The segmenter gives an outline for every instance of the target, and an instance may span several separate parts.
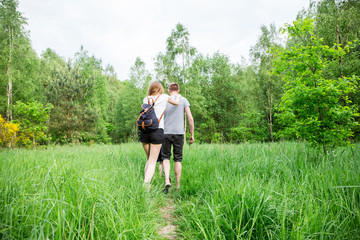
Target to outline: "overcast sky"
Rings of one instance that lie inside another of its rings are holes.
[[[268,26],[273,22],[278,28],[295,20],[298,12],[309,5],[309,0],[20,0],[19,9],[28,20],[27,30],[29,30],[33,48],[40,55],[46,48],[50,48],[66,59],[72,58],[82,44],[89,53],[102,60],[104,68],[108,63],[114,67],[118,77],[123,80],[128,77],[131,66],[135,64],[135,60],[138,56],[145,62],[148,69],[152,71],[154,59],[158,53],[165,51],[166,41],[178,22],[182,24],[188,29],[190,36],[190,45],[194,47],[201,53],[205,55],[219,51],[229,56],[232,63],[240,63],[243,56],[247,60],[250,47],[254,45],[260,34],[260,25]]]

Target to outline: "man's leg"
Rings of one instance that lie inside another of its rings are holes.
[[[184,139],[183,135],[175,135],[175,137],[173,143],[174,148],[173,151],[174,158],[175,164],[174,168],[176,179],[176,186],[178,190],[180,187],[180,181],[182,169],[182,163],[181,165],[182,160],[183,148]]]
[[[171,185],[170,180],[170,161],[171,153],[172,137],[173,139],[172,135],[166,134],[165,135],[165,136],[163,148],[163,164],[165,180],[165,188],[164,190],[166,194],[170,185]]]
[[[163,165],[163,161],[158,162],[159,164],[158,168],[159,172],[159,177],[162,177],[163,171],[164,170]]]
[[[158,168],[159,172],[159,177],[162,177],[163,169],[163,161],[162,152],[163,146],[162,146],[158,157],[157,161],[159,164]]]
[[[175,171],[176,181],[176,189],[180,190],[178,189],[180,189],[180,180],[181,176],[182,166],[181,162],[175,162],[174,171]]]

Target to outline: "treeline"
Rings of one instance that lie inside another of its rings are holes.
[[[81,47],[72,59],[66,60],[49,48],[38,57],[31,46],[30,35],[25,29],[26,21],[18,10],[18,0],[1,0],[0,17],[0,105],[1,123],[0,142],[5,146],[23,145],[28,146],[52,143],[117,143],[137,140],[138,132],[135,121],[148,86],[152,80],[160,81],[165,88],[172,82],[179,83],[182,95],[188,98],[195,121],[195,137],[198,142],[276,141],[283,139],[303,139],[326,147],[344,144],[360,138],[360,130],[357,124],[359,104],[360,46],[358,41],[360,33],[360,2],[355,0],[324,0],[311,3],[308,9],[300,11],[294,23],[282,28],[282,32],[274,25],[260,26],[261,34],[250,50],[250,61],[235,64],[224,54],[217,52],[210,56],[201,54],[191,43],[189,31],[180,23],[176,26],[167,39],[165,49],[154,58],[154,73],[149,72],[141,59],[137,58],[130,70],[129,78],[119,80],[112,66],[103,66],[101,61]]]

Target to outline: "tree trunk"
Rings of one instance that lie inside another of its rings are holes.
[[[33,134],[33,145],[35,149],[36,147],[35,135],[35,131]]]
[[[70,113],[68,110],[67,117],[67,143],[69,143],[70,137]]]
[[[273,110],[273,85],[270,79],[269,86],[269,94],[268,98],[269,110],[269,125],[270,131],[271,141],[274,142],[273,131],[273,121],[272,116],[273,112],[272,108]]]
[[[186,94],[185,79],[185,60],[184,53],[182,54],[183,68],[183,82],[184,92],[184,96],[186,99]],[[186,144],[186,124],[187,126],[186,121],[186,114],[184,114],[184,144]]]
[[[11,69],[12,59],[13,41],[13,30],[9,25],[8,27],[9,46],[9,56],[7,69],[6,73],[8,77],[7,96],[7,111],[6,109],[7,120],[8,122],[12,120],[12,76]]]

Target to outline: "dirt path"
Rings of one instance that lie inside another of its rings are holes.
[[[166,201],[166,205],[162,208],[160,210],[163,216],[164,220],[167,225],[158,230],[158,234],[169,240],[173,240],[177,239],[176,231],[177,227],[174,223],[175,219],[175,218],[172,213],[175,209],[175,205],[172,198],[168,198]]]

